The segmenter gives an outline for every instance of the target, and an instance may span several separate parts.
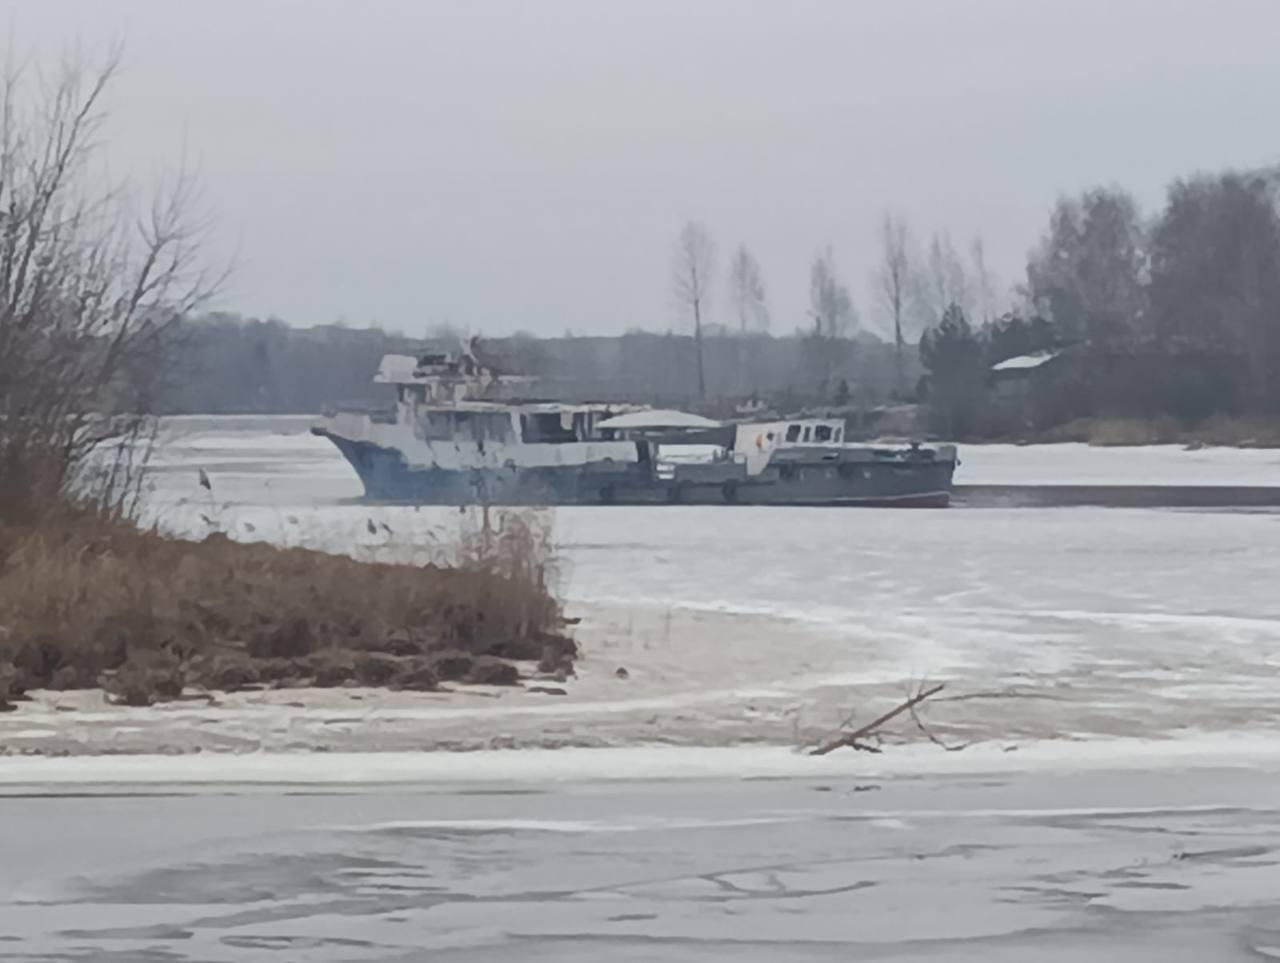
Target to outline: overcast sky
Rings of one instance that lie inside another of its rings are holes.
[[[15,51],[47,56],[79,42],[90,51],[124,38],[126,70],[112,93],[112,166],[146,179],[176,162],[185,140],[217,222],[215,256],[236,253],[238,266],[222,306],[297,324],[376,322],[414,334],[445,320],[477,332],[601,333],[681,327],[669,291],[670,248],[686,219],[705,222],[725,258],[744,241],[762,261],[775,330],[790,331],[805,318],[809,261],[829,242],[868,328],[881,324],[868,279],[877,257],[876,224],[886,208],[904,212],[920,237],[944,228],[963,246],[979,231],[1004,288],[1016,282],[1056,196],[1100,183],[1125,185],[1152,211],[1172,178],[1200,170],[1280,162],[1280,2],[1273,0],[499,0],[0,0]],[[712,316],[730,320],[721,283]]]

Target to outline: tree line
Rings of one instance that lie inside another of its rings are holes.
[[[887,212],[879,226],[879,258],[871,276],[883,330],[890,332],[894,354],[893,397],[923,402],[926,427],[959,437],[1020,434],[1088,416],[1172,417],[1189,424],[1214,416],[1271,415],[1280,410],[1280,170],[1195,175],[1170,184],[1162,209],[1147,217],[1127,190],[1102,186],[1056,201],[1043,235],[1029,253],[1023,281],[1002,292],[988,265],[980,235],[961,251],[944,230],[922,245],[904,216]],[[860,317],[829,246],[819,251],[811,264],[808,327],[796,335],[810,341],[815,364],[807,371],[813,383],[824,383]],[[692,222],[681,232],[674,259],[675,298],[691,318],[699,355],[715,251],[705,227]],[[761,267],[744,246],[732,257],[727,291],[744,333],[769,325]],[[1009,395],[994,390],[992,368],[1004,360],[1038,352],[1053,352],[1053,364],[1024,375],[1034,388]]]
[[[726,413],[751,401],[775,407],[875,405],[889,398],[894,390],[892,348],[869,335],[842,339],[835,355],[816,356],[805,336],[716,330],[708,333],[699,352],[691,335],[633,330],[622,335],[537,337],[527,334],[481,339],[483,354],[501,370],[535,376],[524,393],[573,401],[616,400],[679,406],[697,405]],[[337,402],[384,403],[390,400],[389,389],[370,383],[383,354],[412,354],[459,347],[464,333],[446,328],[416,339],[374,328],[361,329],[332,325],[296,329],[277,319],[259,320],[220,312],[192,319],[172,342],[170,358],[156,407],[162,414],[316,413]],[[913,346],[908,353],[908,369],[916,376],[920,371]]]
[[[1131,194],[1119,188],[1097,188],[1057,201],[1040,243],[1032,250],[1014,304],[999,317],[975,325],[967,305],[956,299],[919,344],[926,392],[935,427],[950,427],[965,435],[1001,434],[1046,427],[1083,417],[1171,417],[1189,425],[1214,416],[1273,415],[1280,411],[1280,216],[1277,205],[1277,171],[1203,174],[1173,182],[1160,212],[1145,217]],[[990,390],[990,366],[1012,357],[1046,349],[1059,353],[1011,408]]]
[[[974,238],[965,254],[958,250],[947,231],[934,232],[923,254],[918,248],[914,235],[904,216],[886,212],[879,227],[880,257],[870,277],[881,329],[890,332],[893,348],[893,379],[888,395],[898,400],[909,400],[914,396],[913,360],[920,335],[940,324],[947,309],[954,304],[989,321],[997,315],[997,285],[987,264],[981,235]],[[882,340],[862,327],[861,316],[830,244],[819,248],[810,265],[808,307],[791,336],[803,340],[810,362],[804,368],[810,390],[820,397],[841,380],[857,334],[864,340]],[[678,310],[691,324],[696,367],[701,371],[705,332],[718,329],[707,324],[708,304],[714,296],[717,271],[716,247],[707,228],[696,221],[685,224],[673,249],[672,290]],[[769,333],[771,320],[761,264],[744,244],[738,244],[730,259],[725,293],[741,338]],[[699,397],[706,398],[705,377],[699,376]]]
[[[927,429],[957,436],[987,436],[1026,432],[1088,415],[1172,416],[1189,422],[1219,414],[1272,413],[1280,406],[1280,228],[1274,171],[1195,176],[1171,184],[1162,210],[1148,218],[1125,190],[1105,186],[1058,200],[1028,257],[1023,282],[1003,290],[987,265],[982,238],[958,246],[947,231],[933,232],[923,244],[903,215],[887,212],[878,225],[878,262],[870,272],[878,327],[889,341],[863,329],[859,310],[830,246],[819,248],[811,264],[807,313],[784,334],[774,334],[763,266],[744,244],[734,248],[722,278],[710,232],[699,223],[687,223],[674,244],[671,293],[689,322],[689,333],[539,339],[523,334],[491,342],[517,371],[541,376],[543,392],[572,396],[620,394],[638,400],[707,405],[750,398],[801,405],[920,401]],[[307,329],[220,313],[187,325],[175,348],[159,407],[166,411],[315,411],[336,400],[376,399],[369,379],[383,353],[416,351],[440,341],[331,325]],[[1010,358],[1050,349],[1065,359],[1012,404],[992,389],[991,366]],[[709,323],[709,304],[723,295],[732,311],[730,325]]]
[[[1058,200],[1028,257],[1022,282],[1003,289],[988,266],[981,237],[959,246],[946,231],[933,232],[923,244],[904,216],[887,212],[878,225],[878,262],[870,272],[876,318],[888,341],[862,328],[860,312],[830,247],[819,248],[811,264],[807,314],[786,333],[775,334],[763,267],[745,244],[735,247],[721,276],[714,242],[704,225],[687,223],[673,246],[672,294],[689,323],[688,334],[631,332],[624,336],[541,338],[520,334],[487,342],[513,370],[540,376],[542,392],[573,398],[606,396],[708,406],[754,398],[774,404],[878,405],[892,400],[921,402],[925,428],[960,438],[1026,433],[1087,416],[1172,416],[1190,423],[1213,415],[1274,414],[1280,406],[1280,228],[1275,171],[1194,176],[1171,184],[1162,210],[1146,217],[1128,191],[1103,186]],[[222,314],[188,325],[175,353],[161,407],[167,411],[317,411],[330,401],[378,397],[368,381],[384,352],[412,352],[457,336],[444,330],[427,339],[331,325],[307,329]],[[1028,377],[1036,387],[1009,400],[993,389],[992,367],[1006,359],[1052,349],[1062,360]],[[732,311],[730,325],[709,323],[709,304],[723,295]]]

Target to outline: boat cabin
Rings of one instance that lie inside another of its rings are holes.
[[[415,432],[423,441],[488,441],[511,444],[560,444],[601,440],[603,433],[596,428],[598,424],[618,414],[618,407],[601,404],[566,405],[546,403],[459,402],[445,405],[410,401],[405,406],[407,418],[415,427]]]
[[[769,449],[805,446],[829,446],[845,444],[845,425],[842,419],[798,419],[780,422],[758,423],[739,426],[739,440],[736,446],[742,449],[744,442],[749,446],[753,444],[757,449]]]
[[[778,442],[779,446],[812,445],[836,445],[844,443],[844,420],[805,419],[803,420],[787,422],[781,438]]]

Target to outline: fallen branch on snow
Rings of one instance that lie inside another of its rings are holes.
[[[922,687],[908,697],[905,701],[874,720],[851,731],[842,731],[835,737],[810,750],[809,754],[813,756],[822,756],[844,747],[875,753],[881,752],[879,748],[866,742],[870,738],[876,736],[882,727],[904,713],[910,713],[920,727],[933,741],[938,742],[923,726],[915,712],[916,706],[943,691],[946,685],[941,683],[928,688]]]

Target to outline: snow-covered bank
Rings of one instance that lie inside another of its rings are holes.
[[[575,608],[585,619],[578,629],[582,650],[577,677],[560,684],[533,681],[528,688],[470,687],[445,692],[401,692],[367,688],[273,689],[213,695],[213,702],[185,701],[140,708],[108,705],[100,692],[42,693],[0,718],[0,746],[7,755],[356,752],[633,747],[650,743],[684,747],[732,747],[747,744],[788,748],[825,739],[851,711],[863,722],[901,701],[905,683],[925,677],[948,685],[943,697],[926,705],[925,717],[936,734],[950,742],[1027,746],[1044,742],[1170,738],[1189,730],[1226,735],[1280,729],[1280,706],[1272,698],[1279,627],[1272,619],[1138,615],[1081,611],[1010,613],[872,611],[844,622],[639,604]],[[926,740],[906,717],[884,732],[894,746]]]
[[[1169,740],[1123,739],[1042,742],[1018,748],[990,743],[950,754],[930,745],[901,746],[876,756],[849,751],[815,758],[784,747],[748,746],[713,748],[646,746],[612,749],[513,750],[478,753],[262,753],[173,756],[125,755],[82,758],[20,757],[0,760],[0,792],[27,787],[152,786],[301,785],[370,787],[377,784],[500,783],[724,779],[877,778],[943,775],[979,776],[1025,772],[1203,770],[1243,768],[1271,772],[1280,771],[1280,731],[1230,736],[1193,734]]]
[[[1280,487],[1280,450],[1207,447],[1192,450],[1175,444],[1134,447],[1099,447],[1076,443],[1023,445],[993,444],[961,446],[961,466],[955,477],[960,485],[1167,486]]]
[[[930,705],[927,718],[944,739],[1023,747],[1062,740],[1167,739],[1189,730],[1228,735],[1280,729],[1280,706],[1271,696],[1280,659],[1280,595],[1271,587],[1280,564],[1279,514],[1103,509],[987,509],[924,513],[777,508],[565,508],[554,512],[557,564],[584,653],[563,694],[515,690],[420,694],[354,689],[260,692],[217,697],[218,705],[182,703],[135,710],[107,706],[98,692],[45,695],[0,718],[0,751],[11,754],[395,752],[494,748],[616,748],[658,743],[683,747],[792,746],[828,732],[852,709],[861,720],[901,699],[903,684],[924,678],[948,683],[947,695],[1012,690],[1018,697]],[[454,508],[372,506],[343,501],[360,490],[350,470],[322,439],[262,426],[244,431],[221,422],[180,436],[163,452],[154,505],[169,528],[198,538],[215,526],[243,539],[319,548],[364,558],[436,561],[462,518]],[[1086,480],[1102,464],[1113,477],[1152,483],[1199,465],[1197,483],[1237,484],[1269,476],[1280,451],[1105,449],[1066,445],[965,449],[971,480]],[[888,734],[896,741],[924,740],[909,722]],[[212,494],[196,483],[202,466],[212,475]]]

